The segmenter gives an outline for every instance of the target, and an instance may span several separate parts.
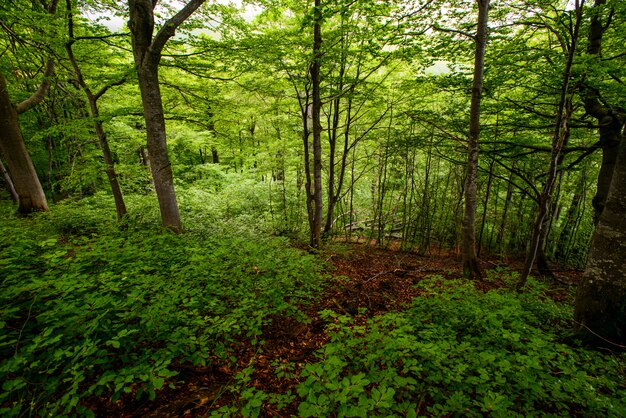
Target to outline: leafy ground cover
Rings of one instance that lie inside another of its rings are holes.
[[[572,285],[531,283],[528,292],[520,295],[509,290],[516,279],[515,266],[492,268],[485,283],[459,281],[458,261],[448,255],[422,257],[410,252],[376,249],[363,245],[338,243],[316,257],[291,247],[286,240],[269,237],[235,214],[223,216],[228,209],[215,206],[190,224],[188,235],[155,234],[156,217],[146,211],[127,222],[124,229],[112,228],[98,197],[82,206],[58,206],[52,213],[29,219],[16,219],[3,207],[0,240],[1,305],[0,368],[2,415],[203,416],[626,416],[625,356],[581,347],[570,335]],[[196,192],[181,197],[193,207]],[[559,276],[575,283],[577,273]],[[140,197],[130,201],[137,208],[144,204]]]
[[[191,233],[183,236],[161,233],[132,224],[124,230],[110,227],[97,210],[89,211],[87,206],[70,212],[60,208],[55,213],[32,219],[17,219],[5,211],[0,234],[1,318],[0,351],[1,415],[38,415],[89,414],[92,406],[131,404],[133,399],[153,400],[164,386],[176,387],[177,377],[184,368],[206,367],[218,361],[225,366],[237,362],[235,348],[241,340],[256,346],[265,326],[277,315],[304,318],[298,307],[314,297],[324,283],[318,260],[288,246],[285,240],[277,238],[259,238],[252,240],[246,234],[209,236]]]

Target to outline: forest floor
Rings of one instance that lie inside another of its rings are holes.
[[[252,371],[244,385],[269,393],[294,393],[301,371],[305,365],[316,361],[315,352],[329,340],[325,329],[330,321],[319,316],[319,312],[325,310],[352,315],[356,324],[365,324],[368,318],[388,312],[406,309],[416,297],[425,297],[415,285],[422,279],[436,275],[446,279],[457,279],[462,277],[458,255],[441,252],[430,255],[419,255],[413,252],[377,248],[361,243],[335,243],[334,250],[324,254],[332,269],[331,273],[335,278],[322,296],[311,305],[302,308],[309,320],[303,322],[290,317],[274,318],[261,337],[263,343],[255,345],[244,338],[231,350],[237,357],[236,367],[218,359],[209,367],[195,367],[180,365],[174,386],[164,388],[154,401],[133,401],[131,396],[122,398],[113,405],[103,400],[91,405],[98,416],[142,417],[188,417],[205,416],[225,405],[230,405],[240,402],[240,394],[232,389],[233,384],[243,390],[241,383],[237,383],[236,374],[247,368]],[[521,271],[521,260],[509,260],[505,262],[494,256],[483,256],[482,265],[488,276],[487,280],[474,283],[478,289],[484,291],[506,286],[499,277],[501,271]],[[582,272],[574,270],[557,270],[548,295],[558,301],[572,299],[572,288],[581,278]],[[274,404],[263,404],[263,416],[297,416],[297,399],[279,411]]]

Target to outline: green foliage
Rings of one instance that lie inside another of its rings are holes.
[[[55,207],[54,214],[28,220],[18,220],[9,215],[0,228],[1,323],[0,328],[0,380],[3,386],[0,402],[2,415],[46,414],[90,413],[80,404],[82,398],[103,395],[114,401],[126,394],[153,399],[164,385],[173,385],[178,364],[206,365],[213,358],[229,359],[229,346],[241,337],[256,340],[273,315],[302,316],[297,307],[314,296],[322,284],[316,260],[287,247],[285,240],[270,238],[255,240],[249,235],[187,235],[155,234],[153,229],[104,230],[112,212],[100,209],[94,196],[90,212],[81,205]]]
[[[331,341],[319,353],[319,362],[307,366],[301,375],[305,379],[298,387],[298,394],[304,399],[299,408],[300,416],[416,416],[424,413],[437,416],[568,416],[581,414],[588,416],[623,416],[626,412],[626,390],[623,365],[618,357],[587,351],[560,343],[557,336],[571,310],[542,297],[542,288],[534,282],[530,294],[520,295],[503,291],[480,292],[471,283],[460,281],[447,281],[434,277],[419,284],[423,298],[418,298],[409,310],[401,313],[391,313],[373,319],[363,326],[355,325],[352,318],[326,312],[335,322],[330,328]]]

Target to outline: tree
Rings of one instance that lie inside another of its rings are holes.
[[[30,109],[42,101],[47,92],[50,85],[50,78],[54,71],[54,61],[50,58],[47,63],[44,78],[38,90],[28,99],[16,105],[11,102],[5,77],[0,72],[0,149],[7,163],[15,190],[19,198],[18,205],[18,213],[26,214],[36,211],[48,211],[48,206],[46,197],[29,154],[26,148],[19,123],[18,115]]]
[[[203,4],[205,0],[192,0],[162,25],[154,37],[156,0],[129,0],[129,26],[131,31],[133,52],[143,106],[143,113],[146,126],[148,151],[150,156],[151,170],[160,209],[163,226],[175,232],[182,232],[182,226],[173,183],[173,175],[167,149],[166,130],[163,106],[160,89],[158,70],[163,50],[168,40],[175,35],[177,28],[196,10]]]
[[[310,69],[311,82],[312,86],[312,107],[313,151],[313,206],[314,206],[311,236],[311,245],[316,248],[320,248],[321,242],[322,216],[323,207],[322,198],[322,160],[321,137],[322,130],[321,119],[321,110],[322,104],[320,87],[321,83],[320,74],[322,54],[321,50],[322,44],[322,38],[321,27],[322,19],[321,0],[315,0],[314,11],[313,58]]]
[[[19,213],[26,214],[36,211],[48,211],[47,200],[36,171],[26,147],[17,116],[33,108],[42,102],[48,92],[55,69],[53,57],[45,59],[43,78],[37,90],[27,99],[14,105],[11,101],[5,76],[0,70],[0,149],[7,163],[16,193],[19,197],[18,208]],[[42,13],[46,16],[52,16],[56,12],[58,0],[52,0],[48,2],[42,1],[40,5],[33,3],[32,7],[38,9],[43,8]],[[6,31],[12,45],[24,45],[23,39],[14,30],[3,24],[2,29]],[[38,40],[33,42],[43,49],[47,49],[48,45],[39,45]]]
[[[118,81],[103,86],[98,92],[94,93],[84,79],[82,71],[73,51],[73,46],[76,41],[74,30],[73,7],[71,0],[66,0],[68,19],[68,33],[69,39],[66,45],[66,50],[76,77],[78,83],[83,90],[87,98],[94,127],[103,155],[105,165],[105,169],[115,202],[117,217],[119,221],[126,215],[127,211],[122,192],[115,170],[113,157],[100,116],[98,101],[108,90],[112,86],[120,84],[124,82],[124,78]]]
[[[613,173],[622,136],[621,132],[626,122],[626,109],[603,96],[602,86],[595,85],[590,79],[601,79],[606,73],[606,61],[603,57],[602,50],[603,39],[606,32],[612,25],[616,11],[614,6],[607,7],[607,0],[596,0],[592,8],[588,37],[587,54],[589,58],[588,68],[605,73],[600,76],[592,73],[589,77],[585,77],[582,90],[582,98],[585,110],[589,115],[597,120],[598,125],[599,145],[602,150],[602,161],[597,183],[597,190],[592,202],[595,211],[594,222],[598,221],[605,205]],[[616,78],[618,82],[622,83],[613,73],[611,78]],[[616,103],[621,101],[621,96]]]
[[[12,200],[15,202],[19,202],[19,196],[18,196],[9,173],[8,172],[5,167],[1,160],[0,161],[0,171],[2,174],[5,185],[6,188],[10,195]]]
[[[626,342],[626,221],[626,142],[623,138],[626,134],[626,109],[616,103],[623,101],[624,90],[610,91],[605,84],[598,81],[604,78],[623,85],[613,63],[616,58],[603,55],[603,45],[607,40],[604,35],[611,29],[623,37],[623,26],[614,27],[619,20],[613,18],[623,12],[624,2],[596,0],[591,11],[587,51],[590,62],[587,68],[590,74],[585,77],[581,96],[586,112],[598,121],[598,130],[602,152],[602,162],[598,178],[597,193],[593,200],[595,228],[592,239],[586,268],[582,280],[577,289],[574,315],[575,327],[580,333],[596,343],[611,348],[619,343],[623,349]],[[622,48],[623,42],[617,41],[617,47]],[[624,54],[616,53],[618,58]]]
[[[483,86],[484,59],[488,33],[487,25],[490,0],[477,0],[479,10],[476,33],[473,37],[475,42],[475,52],[474,71],[470,111],[470,124],[468,142],[467,167],[465,185],[465,209],[462,224],[462,258],[464,277],[472,279],[479,279],[483,277],[476,252],[476,231],[477,181],[480,127],[480,110]]]
[[[569,137],[569,125],[573,110],[571,82],[573,65],[577,47],[580,26],[582,22],[583,9],[585,0],[576,0],[575,7],[576,18],[573,25],[570,23],[568,36],[571,42],[567,50],[567,58],[563,74],[560,96],[555,122],[555,128],[552,140],[552,148],[548,173],[539,201],[539,210],[534,224],[530,246],[525,262],[523,271],[517,284],[518,290],[526,285],[529,276],[538,251],[545,240],[547,233],[547,219],[557,177],[559,165],[562,161],[561,152]]]
[[[407,25],[396,4],[392,0],[382,5],[364,1],[338,2],[324,10],[333,14],[325,17],[330,27],[325,36],[327,47],[324,54],[325,58],[324,62],[329,69],[326,83],[328,101],[323,111],[327,118],[328,155],[328,165],[326,217],[323,234],[330,235],[335,218],[335,209],[344,195],[350,191],[350,187],[344,188],[350,153],[375,129],[388,114],[391,106],[383,110],[374,106],[365,107],[363,102],[375,102],[377,90],[382,90],[386,80],[393,71],[389,66],[392,57],[402,49],[402,36]],[[382,16],[394,16],[394,11],[398,15],[397,27],[389,28]],[[376,80],[378,70],[383,70],[385,75]],[[367,119],[367,110],[373,115]]]
[[[588,262],[583,277],[576,294],[574,318],[576,329],[602,344],[626,344],[626,221],[626,151],[626,143],[623,139],[623,133],[605,205],[593,235]]]

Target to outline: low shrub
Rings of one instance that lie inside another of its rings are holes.
[[[317,260],[288,247],[285,241],[277,238],[252,239],[248,236],[209,236],[202,240],[195,236],[113,228],[106,231],[100,220],[107,217],[96,209],[77,222],[82,226],[93,225],[98,234],[58,234],[77,231],[77,227],[60,227],[59,213],[24,220],[10,217],[0,227],[0,359],[0,379],[3,383],[0,398],[0,416],[90,414],[80,401],[89,396],[106,396],[113,402],[125,394],[153,398],[159,389],[172,382],[178,364],[206,365],[213,358],[229,359],[231,343],[242,338],[255,340],[271,317],[281,315],[302,315],[296,307],[313,297],[323,284]]]
[[[478,292],[470,281],[444,281],[436,277],[419,284],[422,295],[406,312],[391,313],[369,320],[366,325],[356,326],[352,318],[324,312],[335,321],[330,330],[331,341],[318,354],[319,362],[307,366],[302,374],[303,381],[297,388],[302,400],[299,409],[300,416],[379,417],[428,415],[441,416],[626,416],[626,383],[624,373],[623,357],[608,355],[569,346],[558,342],[564,318],[572,316],[569,308],[540,297],[541,289],[537,282],[531,285],[535,289],[525,296],[505,291]]]

